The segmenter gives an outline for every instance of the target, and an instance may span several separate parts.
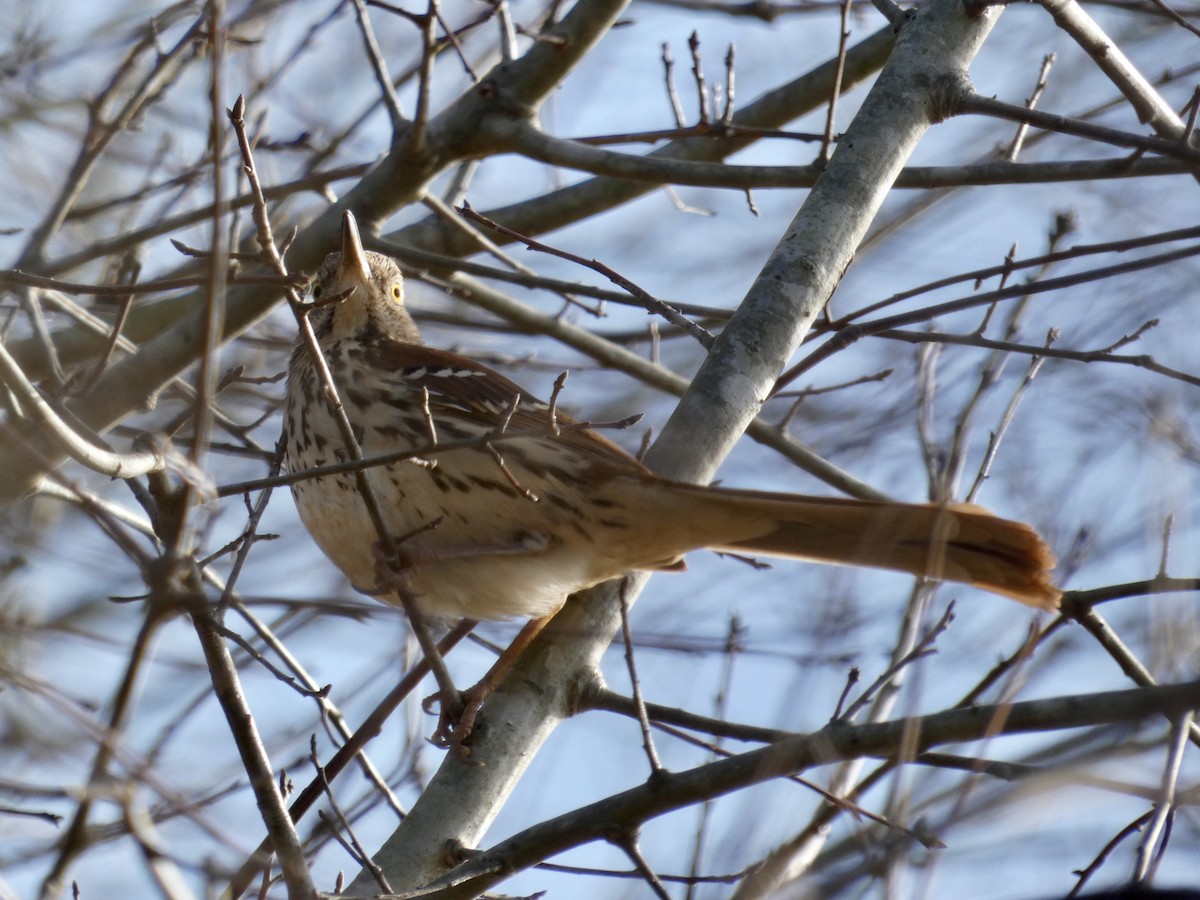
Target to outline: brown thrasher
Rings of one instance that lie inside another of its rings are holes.
[[[1056,609],[1062,593],[1051,583],[1052,552],[1031,528],[967,504],[923,505],[735,490],[675,482],[656,476],[611,441],[554,411],[508,379],[471,359],[425,346],[403,302],[403,276],[393,259],[363,249],[352,215],[345,214],[341,251],[328,256],[313,282],[311,324],[365,458],[420,450],[428,456],[367,468],[369,479],[404,565],[403,578],[420,611],[431,616],[482,619],[551,616],[570,594],[636,569],[678,569],[685,552],[701,548],[891,569],[926,577],[966,583],[1044,609]],[[396,588],[380,588],[379,537],[350,473],[297,481],[292,486],[300,517],[320,547],[359,590],[396,601]],[[309,349],[299,341],[289,364],[286,409],[286,466],[291,473],[346,460],[347,455]]]

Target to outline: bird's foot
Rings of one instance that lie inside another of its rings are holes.
[[[421,705],[426,712],[432,714],[434,703],[438,706],[438,725],[430,739],[435,746],[448,750],[461,760],[467,760],[471,754],[469,742],[474,732],[478,715],[491,690],[491,686],[483,681],[464,691],[440,692],[427,697]]]

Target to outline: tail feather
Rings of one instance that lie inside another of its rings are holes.
[[[1057,610],[1061,596],[1050,575],[1056,562],[1052,551],[1030,526],[996,516],[973,504],[905,504],[706,488],[672,483],[672,501],[690,508],[690,546],[804,559],[819,562],[890,569],[926,577],[969,584],[1045,610]]]
[[[838,510],[835,518],[849,527],[843,531],[828,531],[828,524],[814,526],[810,521],[780,521],[774,529],[760,536],[730,544],[727,549],[811,559],[817,561],[893,569],[916,575],[970,584],[1040,608],[1057,610],[1061,594],[1049,578],[1055,562],[1052,554],[1031,527],[994,516],[978,507],[963,504],[939,507]]]

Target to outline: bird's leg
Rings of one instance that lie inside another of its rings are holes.
[[[448,748],[460,756],[470,755],[465,743],[471,735],[480,709],[522,654],[549,622],[553,616],[530,619],[479,682],[455,696],[461,705],[458,711],[448,710],[441,692],[426,698],[423,705],[428,713],[433,700],[439,700],[440,706],[438,727],[431,740],[438,746]]]
[[[408,582],[408,576],[418,563],[412,554],[399,547],[395,556],[389,556],[379,543],[372,548],[376,558],[376,587],[370,592],[398,597],[408,617],[410,626],[439,688],[439,692],[422,703],[426,708],[434,697],[438,698],[442,721],[432,739],[438,746],[451,748],[461,758],[470,754],[460,741],[446,742],[442,737],[446,722],[461,722],[467,713],[468,705],[463,694],[456,687],[425,620],[416,603],[416,597]],[[464,619],[454,629],[468,632],[477,624],[474,620]],[[470,718],[473,723],[476,714],[472,712]]]
[[[472,733],[481,707],[521,654],[549,621],[551,616],[530,620],[480,681],[464,692],[457,689],[416,604],[416,597],[409,584],[409,576],[420,567],[453,559],[493,555],[527,554],[545,550],[545,535],[529,534],[511,543],[479,547],[406,548],[399,541],[394,556],[389,556],[379,544],[375,545],[376,565],[376,586],[370,593],[398,597],[408,615],[410,623],[439,687],[438,692],[426,698],[421,706],[429,713],[436,699],[439,709],[439,722],[431,740],[436,746],[450,750],[458,757],[465,758],[471,754],[466,742]],[[439,519],[419,530],[430,530],[440,524]],[[468,629],[474,626],[474,621],[465,619]],[[406,540],[420,531],[401,538]]]

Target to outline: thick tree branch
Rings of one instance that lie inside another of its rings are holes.
[[[771,745],[677,773],[663,773],[649,783],[545,821],[467,860],[433,884],[442,888],[427,895],[432,900],[463,900],[490,889],[512,874],[583,843],[604,839],[611,828],[634,829],[650,819],[751,785],[845,759],[864,757],[890,758],[911,748],[919,752],[938,746],[996,736],[1053,731],[1141,719],[1155,715],[1177,716],[1200,704],[1200,680],[1170,686],[1070,696],[998,706],[983,706],[938,713],[923,717],[854,726],[835,724],[811,735],[799,735]],[[1004,722],[997,733],[996,722]]]

